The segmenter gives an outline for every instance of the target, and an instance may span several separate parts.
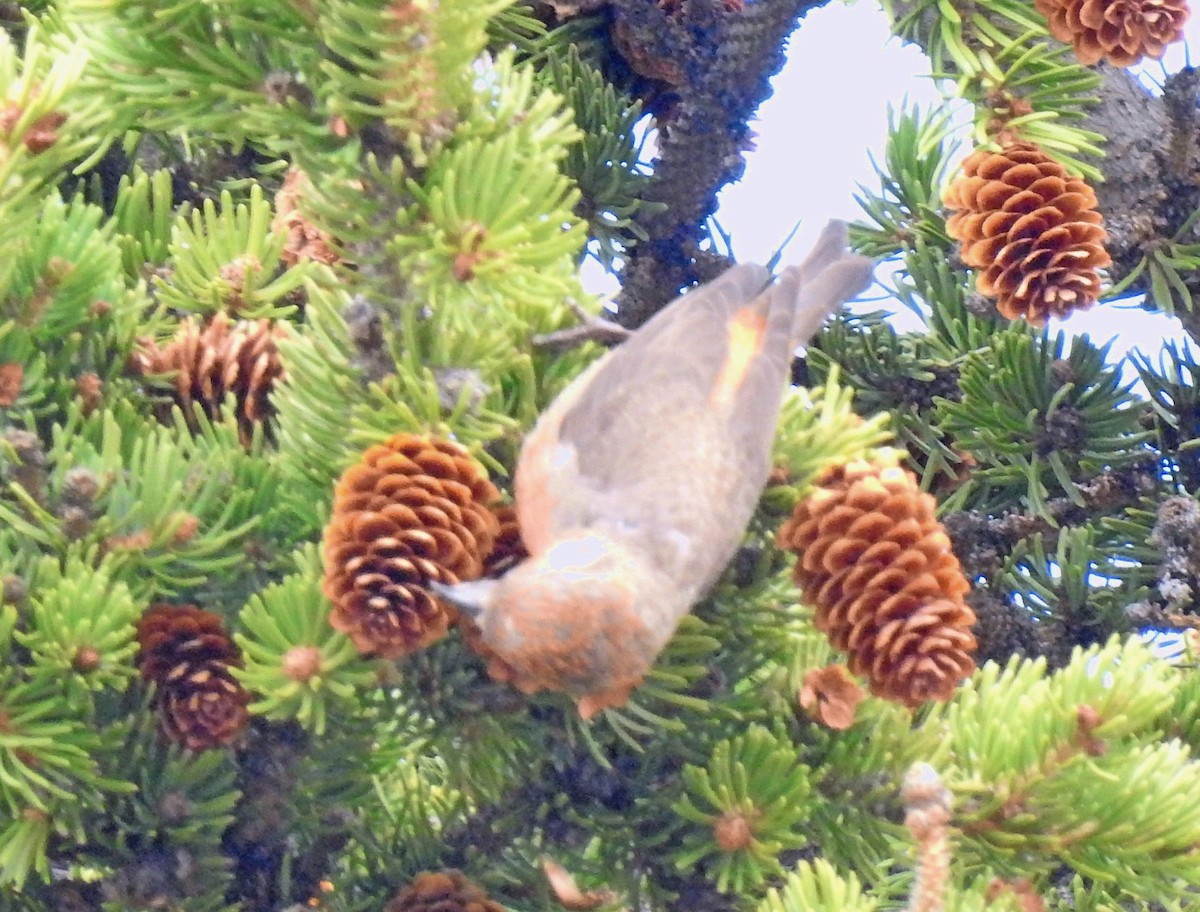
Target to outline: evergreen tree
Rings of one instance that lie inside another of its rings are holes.
[[[565,694],[522,692],[470,623],[434,597],[433,584],[502,573],[524,554],[510,495],[519,444],[544,407],[613,340],[578,275],[587,256],[619,275],[623,289],[606,316],[631,329],[730,262],[712,216],[718,190],[741,175],[753,115],[808,4],[801,0],[183,0],[49,0],[0,6],[0,908],[23,910],[568,910],[1187,909],[1200,894],[1200,682],[1198,647],[1200,366],[1189,344],[1135,360],[1136,388],[1104,347],[1044,325],[1079,308],[1137,295],[1200,339],[1196,76],[1187,68],[1151,92],[1123,69],[1180,37],[1182,0],[888,0],[894,32],[926,52],[947,105],[895,114],[876,189],[864,190],[854,247],[889,264],[889,293],[924,316],[924,330],[900,334],[879,314],[835,317],[796,364],[777,439],[777,467],[738,555],[625,704],[583,721]],[[946,112],[966,101],[976,113],[963,150]]]

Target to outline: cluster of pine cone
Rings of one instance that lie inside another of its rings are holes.
[[[1035,112],[1029,100],[997,91],[992,107],[995,118],[989,127],[999,149],[978,148],[963,161],[962,172],[947,188],[943,200],[952,213],[945,228],[958,243],[964,264],[979,270],[976,287],[981,294],[995,300],[998,312],[1010,319],[1022,318],[1039,327],[1050,317],[1064,317],[1091,306],[1100,296],[1100,270],[1112,262],[1104,246],[1107,237],[1093,189],[1081,178],[1073,175],[1037,144],[1022,140],[1007,122]],[[1125,68],[1147,57],[1160,58],[1168,45],[1180,40],[1190,11],[1185,0],[1035,0],[1054,38],[1071,45],[1079,62],[1089,66],[1102,61]]]
[[[866,677],[875,694],[912,706],[931,699],[945,700],[973,668],[973,614],[963,599],[969,588],[943,529],[934,516],[935,501],[892,456],[876,462],[847,464],[828,474],[814,494],[802,501],[778,535],[782,546],[801,555],[795,573],[807,600],[817,607],[817,623],[836,647],[849,653],[851,670]],[[501,573],[524,555],[514,511],[498,505],[498,492],[460,445],[441,439],[399,435],[367,450],[359,463],[346,471],[336,488],[333,516],[325,532],[325,591],[332,604],[331,625],[350,636],[361,652],[392,658],[418,650],[441,638],[455,622],[463,626],[467,644],[488,658],[491,676],[520,685],[519,673],[488,654],[475,629],[431,593],[431,582],[456,582]]]
[[[330,626],[348,636],[362,653],[390,659],[427,647],[458,623],[467,645],[485,657],[491,677],[522,686],[520,673],[489,652],[474,625],[434,595],[432,585],[500,575],[525,556],[516,515],[468,452],[456,443],[435,437],[400,434],[366,450],[359,462],[344,472],[335,489],[333,514],[324,535],[325,592],[331,603]],[[781,546],[800,555],[794,574],[831,644],[849,654],[850,671],[865,677],[874,694],[912,706],[931,699],[945,700],[973,667],[972,613],[963,600],[968,587],[942,528],[934,517],[934,497],[920,491],[914,477],[887,458],[882,461],[846,464],[829,473],[778,533]],[[160,604],[149,610],[138,624],[141,675],[156,684],[156,702],[164,731],[173,740],[195,751],[232,744],[246,725],[250,698],[233,673],[240,665],[239,653],[220,616],[193,606]],[[213,338],[228,339],[228,324],[213,321]]]

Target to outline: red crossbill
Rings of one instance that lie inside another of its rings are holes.
[[[515,683],[525,691],[548,689],[573,694],[584,719],[603,708],[622,704],[647,672],[683,617],[715,582],[737,550],[769,475],[774,434],[794,350],[809,339],[827,315],[870,282],[870,260],[847,253],[845,224],[831,221],[803,265],[788,268],[774,284],[763,266],[738,264],[713,281],[681,296],[573,381],[546,410],[523,444],[515,475],[515,508],[529,557],[500,578],[437,587],[438,592],[478,622],[485,644],[515,670]]]

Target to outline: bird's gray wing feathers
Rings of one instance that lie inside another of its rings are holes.
[[[705,440],[700,425],[718,408],[714,391],[723,383],[730,383],[730,394],[722,410],[727,416],[717,430],[734,436],[726,442],[733,447],[769,448],[793,350],[813,333],[827,315],[869,284],[871,261],[847,252],[845,223],[830,222],[803,263],[787,269],[774,286],[764,266],[737,264],[717,279],[679,297],[613,352],[563,417],[559,440],[574,447],[580,472],[606,489],[619,478],[622,484],[636,483],[640,461],[661,461],[652,448],[675,445],[671,437],[686,435],[698,445],[719,445],[719,440]],[[737,314],[750,310],[765,320],[761,348],[743,365],[731,371],[731,325]]]
[[[812,250],[801,264],[787,268],[772,289],[767,311],[767,327],[762,350],[749,367],[730,406],[728,430],[730,443],[763,459],[768,457],[775,433],[779,406],[796,349],[808,342],[828,316],[871,284],[873,263],[869,258],[848,253],[846,225],[839,221],[831,221],[824,229]]]
[[[655,437],[669,430],[661,425],[677,417],[680,409],[696,410],[696,393],[709,387],[723,363],[728,344],[726,328],[732,313],[745,306],[768,287],[770,276],[763,266],[738,263],[715,280],[678,297],[611,353],[563,418],[559,440],[574,447],[580,472],[607,488],[614,472],[629,473],[631,459],[638,455],[627,452],[634,437]]]
[[[806,344],[816,332],[823,321],[846,301],[860,294],[871,284],[873,261],[863,256],[843,254],[841,258],[829,264],[815,277],[799,282],[798,299],[793,309],[792,346]]]

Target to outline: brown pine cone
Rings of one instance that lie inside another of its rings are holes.
[[[164,733],[173,741],[195,751],[232,744],[248,721],[247,705],[252,697],[233,676],[232,669],[242,667],[240,654],[219,616],[194,606],[159,603],[148,609],[138,621],[137,632],[140,648],[136,661],[143,678],[157,685],[155,700]]]
[[[975,641],[969,629],[976,617],[963,600],[969,589],[944,529],[935,517],[935,498],[920,491],[915,476],[899,466],[895,452],[874,462],[858,461],[834,468],[813,493],[801,502],[779,532],[779,545],[800,555],[793,573],[807,601],[816,607],[816,624],[837,648],[848,652],[850,671],[868,678],[873,694],[910,706],[951,697],[960,680],[972,672]]]
[[[1034,325],[1043,325],[1048,316],[1063,317],[1092,305],[1101,293],[1098,269],[1112,262],[1104,247],[1106,237],[1094,192],[1082,178],[1068,176],[1065,168],[1032,143],[1012,143],[999,152],[977,149],[963,163],[963,172],[945,191],[944,202],[953,212],[946,224],[947,232],[960,243],[961,258],[967,265],[981,270],[975,283],[979,293],[996,299],[999,311],[1011,320],[1023,317]]]
[[[1116,67],[1127,67],[1137,63],[1144,57],[1161,58],[1167,46],[1182,39],[1190,10],[1185,0],[1035,0],[1036,9],[1046,17],[1050,33],[1058,40],[1072,45],[1077,58],[1084,65],[1092,65],[1103,59]]]
[[[143,376],[174,374],[173,395],[189,423],[193,421],[193,403],[197,403],[208,417],[215,417],[227,394],[234,395],[239,432],[244,444],[250,440],[255,424],[266,422],[271,414],[269,395],[273,386],[284,374],[275,341],[286,331],[283,325],[264,320],[231,322],[224,314],[216,313],[201,330],[192,317],[183,321],[172,340],[163,347],[152,341],[143,341],[133,356],[133,366]]]
[[[305,194],[311,192],[311,182],[303,170],[293,167],[287,173],[283,183],[275,198],[275,214],[272,224],[272,230],[286,236],[286,242],[280,258],[289,267],[303,260],[314,260],[321,263],[330,264],[338,262],[339,257],[333,248],[329,234],[310,222],[300,210],[299,203]]]
[[[0,364],[0,407],[10,407],[15,404],[19,396],[24,376],[24,369],[20,363],[12,362]]]
[[[501,904],[489,898],[485,892],[471,881],[460,871],[451,869],[439,872],[423,872],[417,875],[412,882],[397,893],[385,904],[383,912],[506,912]]]
[[[843,665],[831,664],[823,667],[810,669],[806,674],[798,694],[798,703],[808,716],[835,730],[846,730],[853,724],[857,707],[864,697],[861,689]]]
[[[487,577],[497,577],[501,576],[528,556],[521,534],[515,506],[505,504],[495,508],[494,512],[499,524],[499,529],[492,550],[484,561],[483,575]]]
[[[499,494],[464,448],[452,441],[401,434],[367,450],[361,462],[347,470],[337,484],[332,517],[324,535],[325,595],[332,601],[331,626],[349,636],[360,651],[391,659],[425,647],[443,636],[454,618],[453,608],[436,599],[427,588],[430,582],[454,583],[479,577],[501,527],[490,507]]]

